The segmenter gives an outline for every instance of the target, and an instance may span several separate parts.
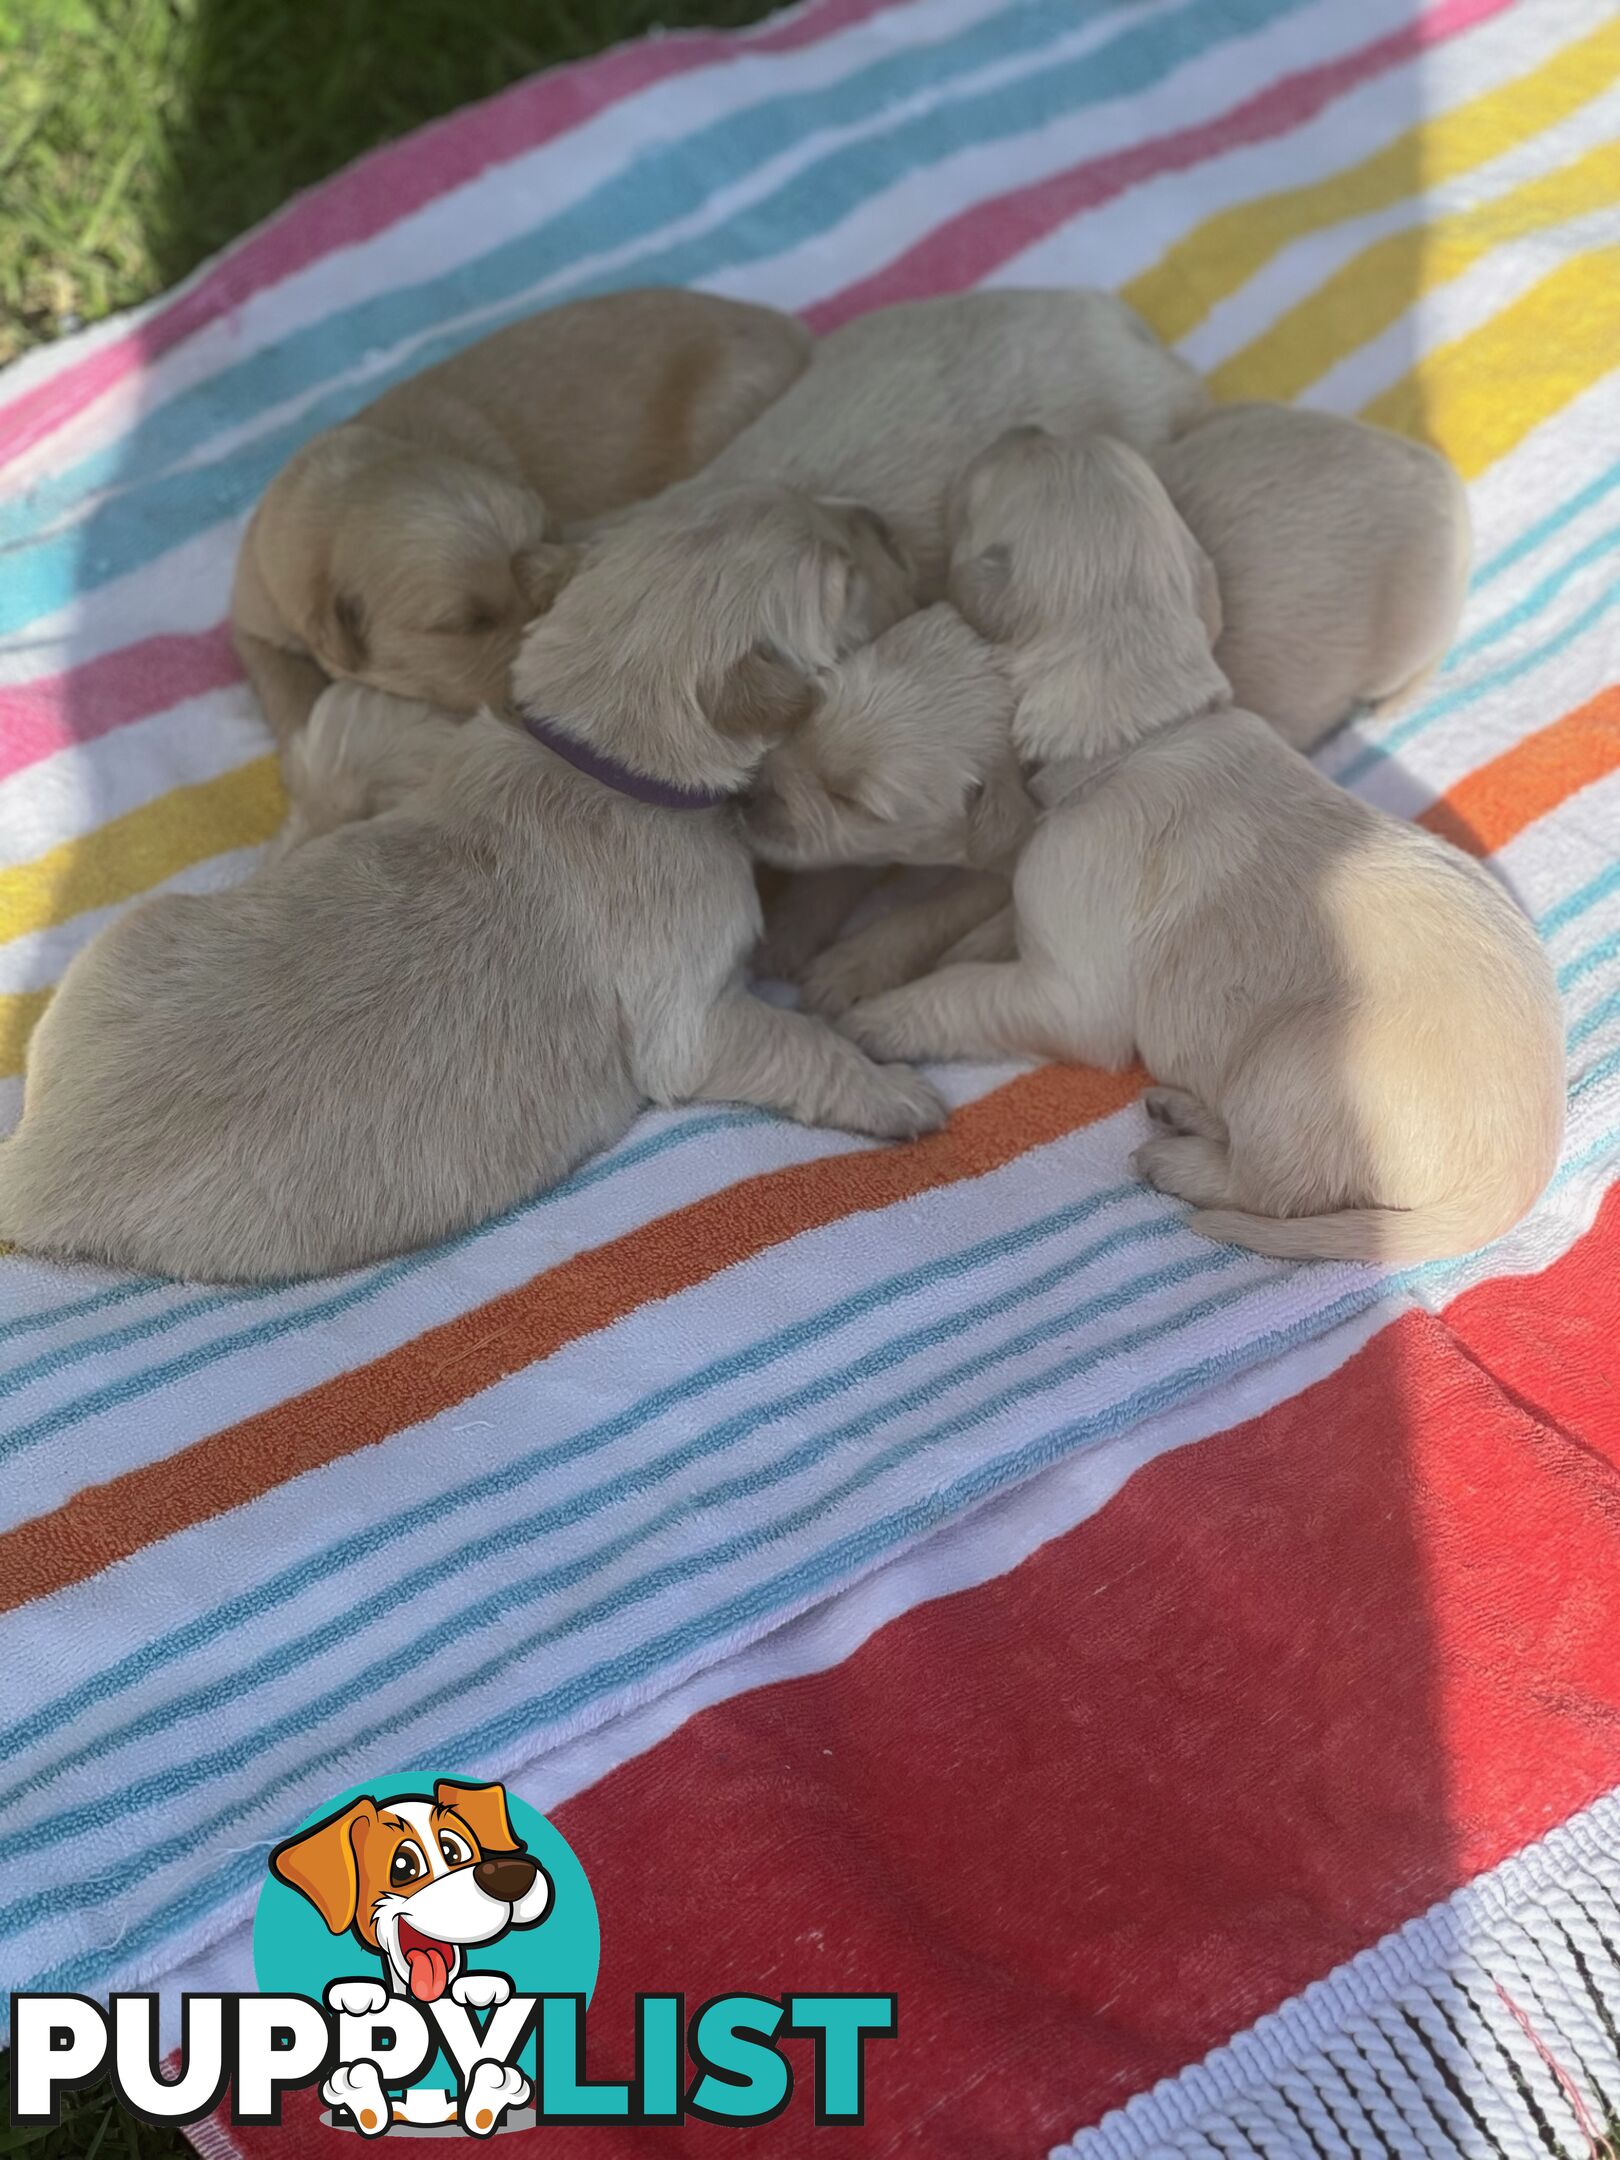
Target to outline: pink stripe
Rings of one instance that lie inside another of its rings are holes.
[[[601,111],[657,82],[714,62],[793,50],[827,38],[879,12],[891,0],[810,0],[806,7],[757,31],[681,33],[622,46],[597,58],[549,70],[358,160],[333,179],[299,196],[288,208],[227,252],[196,283],[142,324],[22,394],[0,416],[0,465],[17,458],[123,380],[256,295],[336,250],[363,242],[437,197],[591,119]]]
[[[818,334],[880,305],[969,288],[1066,222],[1153,178],[1282,134],[1310,120],[1336,98],[1414,55],[1503,11],[1514,0],[1446,0],[1444,4],[1386,36],[1335,61],[1284,77],[1214,120],[1145,141],[977,204],[929,232],[921,241],[876,272],[801,312]]]
[[[164,711],[186,699],[226,686],[242,677],[226,624],[222,623],[203,633],[158,635],[54,675],[0,690],[0,779],[67,747],[94,739],[119,726]]]

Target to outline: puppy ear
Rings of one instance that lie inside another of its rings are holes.
[[[537,614],[549,610],[575,573],[579,563],[581,549],[570,543],[542,542],[518,551],[512,559],[513,576],[525,601]]]
[[[271,1852],[269,1863],[272,1874],[309,1900],[334,1936],[348,1931],[356,1920],[359,1903],[359,1874],[357,1844],[377,1823],[377,1809],[374,1800],[365,1796],[336,1815],[282,1843]]]
[[[729,669],[708,708],[708,718],[717,731],[731,737],[775,742],[800,724],[812,708],[814,693],[809,683],[788,664],[764,647],[757,644]]]
[[[522,1843],[511,1824],[504,1787],[500,1783],[471,1786],[440,1780],[435,1783],[435,1803],[442,1808],[453,1809],[472,1831],[482,1852],[495,1853],[522,1850]]]

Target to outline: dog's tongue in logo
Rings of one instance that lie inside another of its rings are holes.
[[[399,1927],[399,1946],[408,1966],[410,1994],[419,2001],[430,2004],[442,1995],[449,1981],[453,1952],[448,1946],[423,1934],[408,1922],[402,1921]]]

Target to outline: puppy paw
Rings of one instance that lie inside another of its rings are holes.
[[[449,1991],[452,2001],[465,2008],[482,2010],[494,2008],[510,2000],[513,1990],[508,1976],[495,1972],[466,1972],[451,1983]]]
[[[333,2111],[347,2110],[360,2134],[370,2137],[378,2136],[388,2129],[392,2120],[391,2105],[385,2094],[377,2066],[368,2060],[351,2065],[339,2065],[321,2085],[322,2097]]]
[[[830,1018],[842,1015],[853,1006],[897,985],[890,958],[880,946],[857,937],[825,950],[804,972],[801,984],[801,1003],[804,1008]]]
[[[1150,1120],[1171,1134],[1219,1139],[1226,1138],[1226,1128],[1220,1118],[1188,1091],[1172,1087],[1157,1086],[1147,1090],[1143,1097],[1143,1105]]]
[[[348,1979],[331,1982],[325,1990],[325,2001],[329,2009],[339,2014],[357,2017],[376,2016],[384,2010],[388,2002],[388,1991],[380,1981],[369,1979]]]
[[[939,1130],[949,1121],[949,1107],[931,1083],[904,1065],[888,1065],[876,1069],[876,1078],[846,1121],[848,1129],[884,1139],[908,1140]]]
[[[530,2088],[528,2079],[516,2069],[486,2060],[477,2064],[468,2083],[461,2113],[463,2129],[474,2135],[487,2136],[497,2128],[506,2109],[522,2106],[529,2098]]]

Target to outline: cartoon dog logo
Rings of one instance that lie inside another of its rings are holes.
[[[363,2016],[382,2010],[389,1992],[429,2005],[445,1994],[465,2008],[488,2009],[512,1996],[511,1981],[500,1973],[466,1971],[465,1952],[542,1921],[553,1904],[553,1881],[513,1831],[503,1785],[462,1785],[440,1779],[431,1793],[377,1801],[363,1796],[272,1850],[271,1873],[311,1902],[333,1935],[348,1932],[382,1963],[385,1986],[366,1981],[338,1983],[328,1994],[335,2007]],[[455,2104],[439,2094],[413,2093],[390,2107],[372,2065],[340,2066],[322,2088],[330,2105],[348,2107],[360,2129],[373,2133],[396,2121],[454,2120]],[[500,2074],[515,2089],[468,2092],[466,2128],[492,2128],[502,2108],[527,2099],[527,2081],[509,2070]]]

